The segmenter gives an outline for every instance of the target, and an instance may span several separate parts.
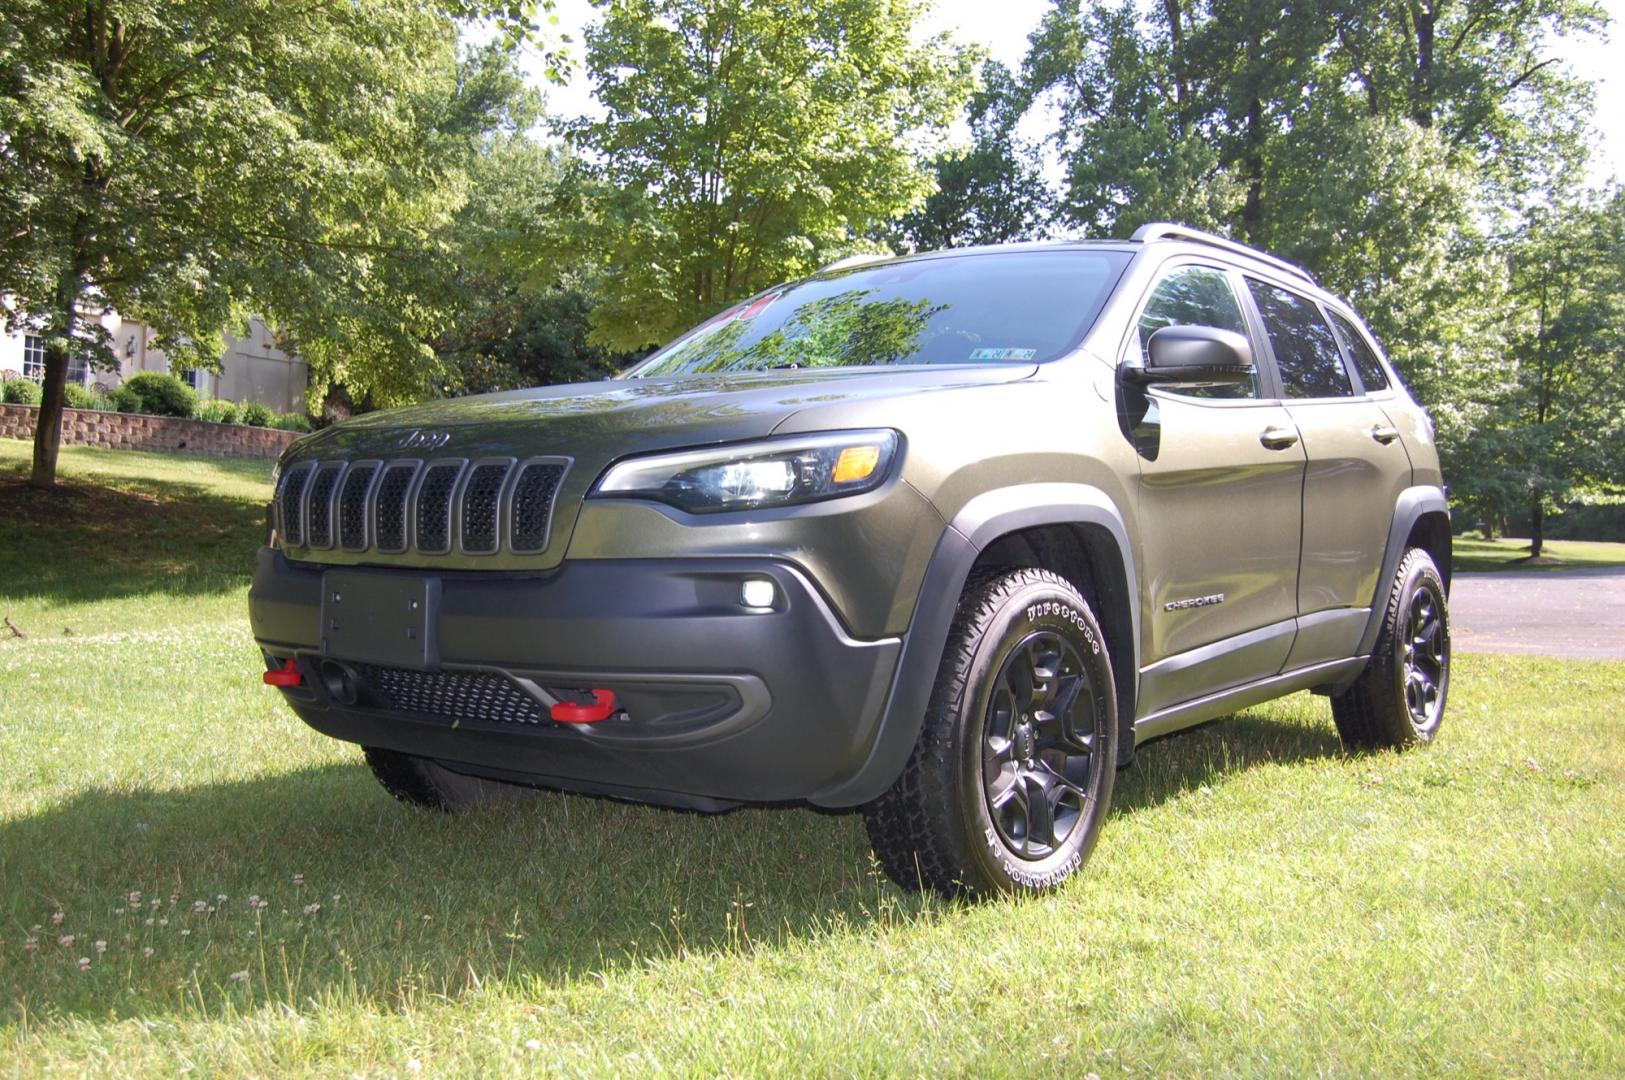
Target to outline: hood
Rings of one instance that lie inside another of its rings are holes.
[[[397,457],[415,452],[403,447],[416,431],[437,438],[432,456],[459,457],[566,455],[595,474],[612,460],[634,453],[763,437],[802,408],[1016,381],[1033,375],[1035,366],[909,367],[695,375],[555,386],[440,401],[365,415],[299,441],[287,459]]]
[[[424,479],[436,462],[467,461],[454,484],[462,485],[479,459],[569,458],[557,488],[545,496],[550,522],[544,549],[533,553],[473,554],[411,550],[387,555],[370,543],[355,551],[325,543],[321,550],[289,544],[283,548],[292,559],[317,563],[486,568],[546,569],[562,561],[582,502],[594,481],[611,462],[631,454],[760,438],[803,409],[818,406],[834,428],[844,425],[840,404],[982,386],[1030,377],[1035,366],[1016,367],[894,368],[667,377],[551,387],[443,401],[363,416],[300,440],[284,456],[284,468],[302,462],[415,461]],[[348,514],[347,486],[338,486],[338,469],[326,490],[328,513]],[[437,493],[441,516],[457,516],[462,506],[448,490]],[[422,484],[393,497],[405,501],[408,518],[418,513]],[[381,502],[374,507],[361,487],[357,512],[382,520]],[[416,529],[433,516],[418,516]]]

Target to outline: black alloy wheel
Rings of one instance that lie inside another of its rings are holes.
[[[1034,893],[1057,887],[1086,863],[1110,807],[1119,733],[1114,674],[1105,636],[1087,598],[1071,582],[1045,569],[997,569],[977,573],[966,585],[915,748],[892,788],[864,807],[866,825],[880,865],[899,886],[956,896]]]
[[[1009,652],[996,678],[985,721],[982,743],[982,782],[990,817],[1001,839],[1014,854],[1029,860],[1045,859],[1066,842],[1087,811],[1090,770],[1095,766],[1093,696],[1084,692],[1088,680],[1076,648],[1053,631],[1037,631]]]
[[[1399,563],[1368,665],[1353,683],[1331,699],[1333,717],[1345,745],[1355,749],[1398,749],[1432,741],[1441,727],[1449,691],[1451,643],[1447,595],[1443,579],[1427,550],[1411,547]]]
[[[1423,582],[1416,587],[1410,599],[1402,648],[1405,702],[1412,724],[1419,734],[1429,732],[1437,725],[1442,707],[1449,663],[1449,642],[1441,612],[1442,605],[1427,582]]]

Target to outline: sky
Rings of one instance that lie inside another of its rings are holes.
[[[1591,165],[1592,180],[1598,184],[1612,177],[1625,181],[1625,62],[1625,0],[1600,0],[1613,19],[1612,39],[1559,43],[1558,51],[1580,76],[1591,80],[1596,88],[1595,122],[1598,138]],[[1051,3],[1047,0],[938,0],[924,28],[928,34],[947,30],[961,41],[980,44],[992,58],[1018,70],[1027,50],[1028,38]],[[566,87],[547,87],[550,113],[565,118],[592,114],[594,107],[589,86],[581,67],[582,28],[594,14],[588,0],[556,0],[557,30],[572,37],[571,51],[577,62],[575,75]]]

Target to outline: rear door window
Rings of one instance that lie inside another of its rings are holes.
[[[1313,300],[1250,277],[1247,283],[1265,325],[1275,357],[1285,396],[1300,399],[1353,396],[1354,390],[1333,332]]]
[[[1334,330],[1342,342],[1367,393],[1372,393],[1388,388],[1389,380],[1379,360],[1364,338],[1350,322],[1335,311],[1328,311]]]

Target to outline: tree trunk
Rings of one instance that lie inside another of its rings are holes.
[[[1438,15],[1436,10],[1413,9],[1412,14],[1416,48],[1416,64],[1412,76],[1412,118],[1421,127],[1430,128],[1434,121],[1434,70],[1435,32]]]
[[[1537,488],[1531,495],[1530,513],[1531,517],[1530,558],[1539,558],[1543,551],[1543,500],[1541,491]]]
[[[38,489],[49,490],[55,487],[67,372],[78,316],[78,305],[82,288],[82,275],[76,267],[64,273],[59,285],[53,331],[46,347],[42,398],[37,417],[30,485]]]
[[[1244,174],[1247,184],[1245,201],[1242,213],[1242,229],[1246,242],[1260,247],[1263,242],[1263,224],[1262,191],[1264,171],[1263,155],[1265,139],[1262,101],[1255,96],[1250,103],[1246,121],[1245,138]]]

